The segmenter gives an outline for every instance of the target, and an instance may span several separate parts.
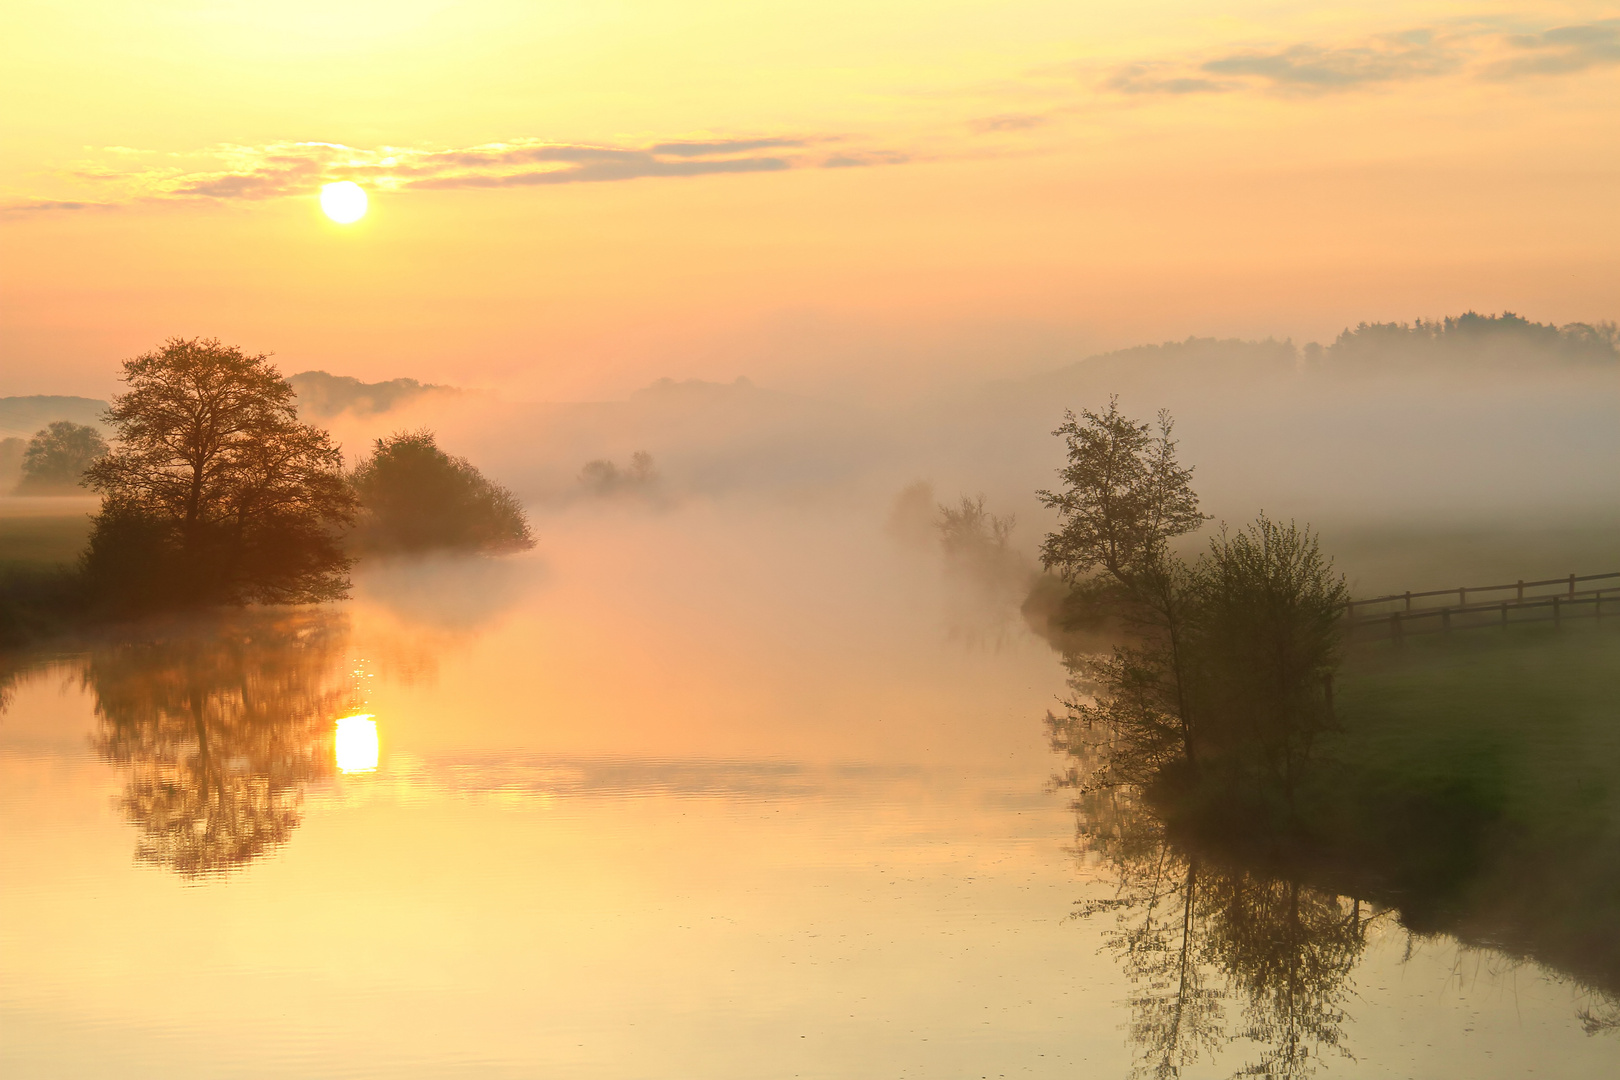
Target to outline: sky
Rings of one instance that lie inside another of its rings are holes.
[[[893,392],[1049,368],[1101,349],[1200,335],[1327,340],[1354,323],[1504,309],[1556,324],[1620,317],[1620,4],[981,2],[507,2],[500,0],[12,3],[0,66],[0,393],[110,394],[120,361],[174,336],[214,336],[301,370],[490,387],[525,400],[586,400],[620,396],[659,377],[755,380],[796,390],[856,386]],[[372,197],[368,216],[344,227],[320,214],[321,185],[356,180]]]

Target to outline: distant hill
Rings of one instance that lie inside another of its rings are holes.
[[[109,404],[105,401],[75,396],[33,395],[0,398],[0,438],[17,437],[26,440],[52,422],[63,420],[96,427],[104,432],[108,430],[99,417]]]
[[[333,375],[323,371],[307,371],[290,376],[287,380],[296,391],[301,412],[307,416],[330,417],[346,411],[359,415],[369,415],[386,412],[425,396],[436,395],[460,395],[463,391],[455,387],[421,383],[408,377],[373,383],[365,383],[354,377]]]

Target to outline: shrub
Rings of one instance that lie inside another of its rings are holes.
[[[457,549],[495,552],[530,548],[535,544],[521,505],[511,492],[487,479],[467,459],[451,457],[437,446],[433,432],[423,430],[377,439],[372,455],[358,466],[350,478],[364,510],[358,534],[360,546],[374,550],[418,552],[436,549]]]

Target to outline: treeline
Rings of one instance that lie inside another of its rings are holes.
[[[45,476],[58,486],[68,475],[103,498],[79,566],[55,571],[10,571],[0,607],[0,638],[14,642],[80,620],[212,605],[311,603],[345,596],[356,555],[368,552],[450,549],[498,552],[531,547],[534,541],[521,506],[511,492],[484,477],[471,463],[440,450],[431,431],[409,432],[377,440],[370,455],[350,473],[326,431],[298,421],[294,390],[264,355],[249,355],[210,339],[172,339],[163,347],[123,363],[127,391],[115,397],[105,417],[116,437],[110,450],[94,430],[67,423],[52,424],[29,448],[24,477]]]
[[[1360,323],[1353,329],[1346,329],[1324,350],[1330,362],[1356,366],[1435,362],[1489,365],[1536,360],[1609,363],[1620,362],[1620,330],[1614,322],[1554,324],[1537,323],[1507,311],[1499,315],[1483,315],[1470,311],[1459,316],[1433,320],[1418,319],[1413,322]]]

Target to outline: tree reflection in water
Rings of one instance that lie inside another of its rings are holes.
[[[303,790],[310,781],[331,774],[334,720],[356,705],[356,691],[346,665],[347,624],[329,612],[243,613],[219,622],[144,631],[142,641],[93,645],[83,668],[83,682],[95,694],[98,726],[92,742],[103,758],[128,770],[129,778],[119,807],[139,831],[136,861],[168,868],[189,879],[222,874],[241,867],[286,842],[299,823]]]
[[[1368,928],[1379,916],[1357,902],[1291,880],[1224,866],[1174,847],[1160,822],[1116,793],[1081,799],[1082,847],[1105,858],[1117,875],[1117,895],[1081,906],[1078,917],[1114,914],[1116,923],[1105,935],[1105,947],[1116,954],[1133,986],[1129,1030],[1137,1057],[1132,1076],[1168,1078],[1240,1041],[1259,1047],[1259,1054],[1237,1074],[1294,1077],[1310,1076],[1324,1054],[1350,1056],[1345,1044],[1346,1002],[1353,992],[1351,973],[1366,946]]]

